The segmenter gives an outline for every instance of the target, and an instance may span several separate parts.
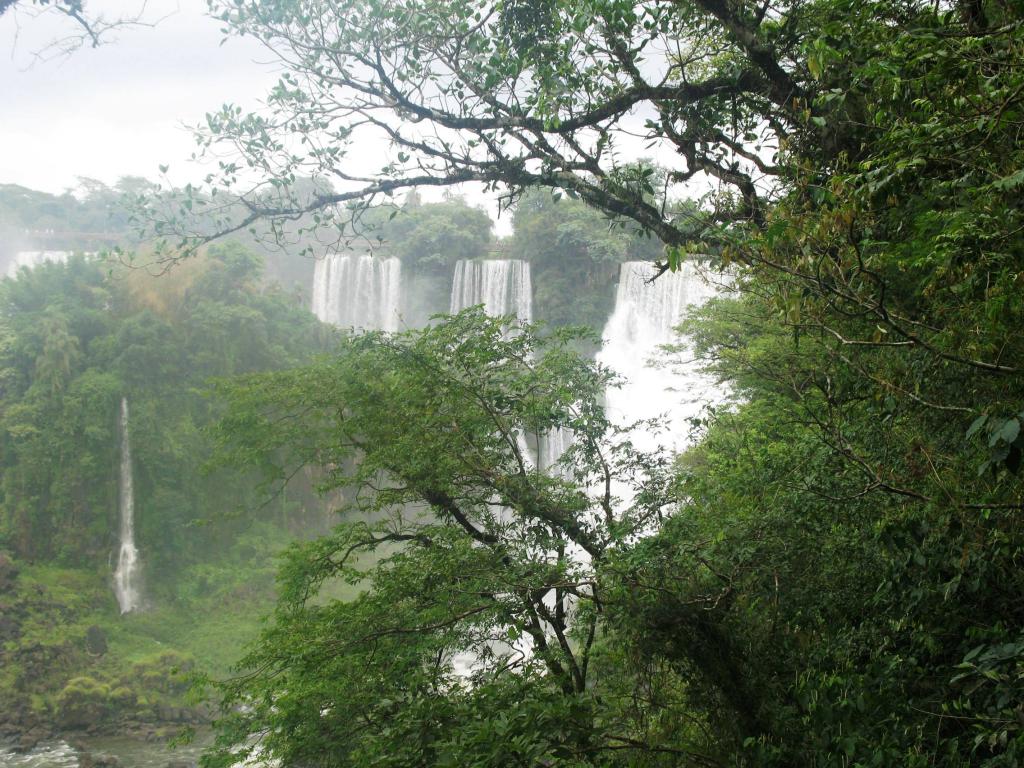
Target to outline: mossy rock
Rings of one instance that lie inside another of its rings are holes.
[[[97,656],[101,656],[107,653],[108,647],[107,637],[105,631],[97,625],[92,625],[87,628],[85,635],[85,642],[86,650],[92,655]]]
[[[138,696],[134,690],[127,686],[122,685],[113,689],[110,694],[110,701],[113,707],[120,711],[128,710],[134,708],[138,703]]]
[[[133,674],[136,684],[146,690],[151,690],[169,694],[184,694],[190,687],[189,674],[195,667],[194,660],[184,655],[171,651],[163,653],[158,657],[152,660],[135,664],[133,668]]]
[[[80,676],[69,681],[57,697],[57,721],[62,728],[84,728],[103,721],[113,712],[113,703],[109,686],[87,676]]]

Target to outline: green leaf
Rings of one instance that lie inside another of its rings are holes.
[[[1013,443],[1017,438],[1020,433],[1020,422],[1015,418],[1010,418],[1005,421],[997,434],[998,438],[1008,443]]]
[[[974,420],[969,427],[966,433],[966,437],[969,438],[974,437],[986,423],[988,419],[988,415],[983,413]]]

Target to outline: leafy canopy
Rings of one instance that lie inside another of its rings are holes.
[[[216,765],[238,759],[232,750],[242,746],[285,760],[337,765],[399,765],[598,764],[604,751],[632,748],[601,698],[601,678],[593,676],[608,553],[650,527],[664,507],[664,465],[635,451],[606,420],[600,402],[611,376],[567,347],[578,335],[564,330],[539,337],[531,326],[515,328],[474,308],[427,328],[390,337],[373,333],[348,339],[337,356],[309,368],[256,376],[224,388],[230,405],[220,429],[229,458],[263,468],[271,482],[280,482],[310,459],[330,469],[323,490],[341,491],[346,513],[357,517],[328,537],[293,547],[281,568],[282,597],[272,626],[241,667],[247,673],[224,685],[226,713]],[[556,429],[571,429],[576,441],[555,467],[535,466],[531,442]],[[330,600],[331,584],[339,580],[365,587],[353,602]],[[470,666],[472,685],[454,670]]]

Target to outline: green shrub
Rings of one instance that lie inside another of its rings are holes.
[[[102,721],[111,714],[113,702],[109,686],[87,676],[82,676],[71,679],[57,697],[57,716],[60,726],[64,728],[73,728],[86,727]]]

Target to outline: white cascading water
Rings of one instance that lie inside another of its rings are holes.
[[[521,322],[532,322],[532,289],[529,263],[521,260],[459,260],[456,265],[450,302],[450,312],[454,314],[471,306],[482,305],[486,313],[493,316],[513,315]]]
[[[127,398],[121,398],[120,421],[121,450],[119,508],[120,516],[120,542],[118,560],[114,575],[114,590],[122,614],[137,610],[141,605],[139,583],[141,563],[134,539],[134,508],[133,473],[129,429],[129,410]]]
[[[603,347],[597,359],[623,377],[623,386],[608,390],[606,397],[606,410],[613,423],[623,426],[645,419],[656,419],[665,429],[659,435],[646,428],[634,430],[631,437],[636,448],[652,451],[660,447],[681,450],[688,443],[689,419],[698,415],[706,405],[720,402],[725,394],[712,378],[701,372],[697,361],[686,359],[661,367],[650,365],[668,357],[659,346],[671,343],[685,345],[685,340],[674,331],[688,308],[703,304],[718,293],[718,287],[708,282],[693,263],[687,262],[676,272],[667,272],[651,282],[656,270],[650,262],[625,262],[620,269],[620,278],[614,311],[603,332]]]
[[[489,260],[460,260],[456,263],[450,300],[450,313],[454,314],[473,306],[482,305],[485,313],[495,317],[513,315],[520,322],[532,322],[532,287],[529,263],[523,260],[511,259]],[[524,436],[520,434],[518,440],[520,452],[529,463],[535,466],[533,454]]]
[[[538,448],[538,465],[541,470],[556,475],[562,474],[557,463],[567,449],[571,446],[573,438],[571,429],[560,427],[541,436]]]
[[[16,253],[14,257],[7,266],[6,277],[16,278],[22,267],[33,269],[46,262],[66,263],[71,255],[71,251],[59,251],[42,250],[38,251],[24,251]]]
[[[312,311],[321,321],[339,326],[361,330],[381,330],[391,332],[399,330],[401,314],[401,261],[397,258],[379,258],[369,255],[352,255],[332,254],[318,260],[315,264],[312,297]]]

